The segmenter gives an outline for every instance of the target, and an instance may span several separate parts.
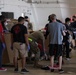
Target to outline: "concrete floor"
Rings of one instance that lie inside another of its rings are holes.
[[[63,69],[65,72],[61,75],[76,75],[76,50],[73,50],[70,55],[72,56],[70,57],[72,57],[70,61],[67,61],[64,57],[65,64],[63,65]],[[53,73],[50,72],[50,70],[47,71],[35,68],[33,68],[33,66],[28,64],[27,66],[27,70],[28,68],[29,72],[24,74],[27,75],[59,75],[58,71],[57,70]],[[6,68],[9,69],[5,72],[0,72],[0,75],[21,75],[21,73],[20,72],[16,73],[15,74],[13,70],[15,69],[13,68]],[[49,65],[49,61],[41,61],[40,64],[45,65]]]

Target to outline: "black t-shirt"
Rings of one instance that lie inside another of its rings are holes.
[[[66,24],[65,23],[66,30],[70,30],[70,26],[69,26]]]
[[[68,31],[66,32],[66,36],[63,36],[63,42],[65,42],[69,40],[69,37],[70,33],[69,35]],[[65,23],[66,30],[68,30],[70,30],[69,26],[66,24]]]
[[[76,21],[75,21],[71,23],[71,27],[74,28],[76,28]]]
[[[11,32],[13,35],[13,40],[14,42],[18,42],[25,43],[25,38],[24,34],[25,34],[29,33],[27,32],[27,28],[23,25],[19,24],[17,24],[12,27]]]
[[[48,27],[49,23],[48,22],[45,26],[46,31],[44,35],[45,37],[46,40],[47,38],[47,37],[49,34]]]

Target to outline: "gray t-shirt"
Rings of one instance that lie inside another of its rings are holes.
[[[63,24],[58,22],[51,22],[53,23],[49,23],[48,27],[50,39],[50,44],[62,44],[62,33],[64,29],[63,28]]]

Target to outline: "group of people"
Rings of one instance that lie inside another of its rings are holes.
[[[38,64],[38,63],[40,56],[40,50],[38,46],[41,45],[37,43],[40,42],[42,46],[42,50],[45,48],[44,43],[44,39],[45,41],[43,33],[40,31],[34,31],[36,32],[32,31],[33,29],[32,25],[29,21],[28,16],[24,16],[26,17],[19,17],[18,19],[18,23],[12,27],[10,33],[11,31],[11,47],[9,47],[13,50],[14,56],[14,58],[13,59],[15,68],[14,71],[17,72],[18,70],[18,59],[21,59],[22,61],[22,66],[21,73],[29,72],[28,71],[28,69],[27,71],[25,67],[26,63],[26,57],[28,57],[29,61],[30,63],[31,61],[31,57],[33,53],[35,55],[34,66],[35,67],[37,67],[42,66]],[[3,17],[1,14],[1,20],[2,18],[1,23],[1,25],[0,25],[2,29],[0,29],[1,30],[1,34],[0,37],[1,35],[0,40],[1,46],[0,47],[2,47],[2,51],[3,51],[4,45],[5,45],[3,41],[4,40],[2,36],[3,36],[4,31],[2,23],[3,25],[4,23],[3,22],[5,21],[5,17],[3,21]],[[2,68],[2,63],[0,69],[2,71],[7,70],[4,68]],[[0,53],[1,57],[0,58],[1,58],[0,63],[2,62],[2,54],[0,51],[1,55]]]
[[[62,68],[62,61],[63,63],[62,57],[66,55],[66,59],[69,60],[71,59],[70,54],[70,53],[73,47],[74,48],[76,47],[72,45],[72,36],[74,40],[75,38],[76,40],[75,34],[76,36],[75,32],[76,32],[75,26],[76,22],[76,16],[73,16],[72,21],[71,20],[68,16],[65,20],[65,23],[63,23],[59,20],[57,18],[55,14],[50,14],[52,15],[49,15],[48,19],[49,23],[47,23],[45,27],[46,31],[45,36],[44,34],[46,40],[48,35],[49,35],[50,42],[49,43],[49,48],[50,62],[50,66],[46,67],[48,66],[41,68],[45,70],[51,69],[51,72],[54,72],[54,69],[59,69],[59,72],[62,73],[64,72]],[[57,66],[56,67],[54,63],[55,61],[53,60],[59,60],[57,64],[59,65]]]
[[[18,23],[12,27],[10,33],[11,31],[11,49],[13,49],[14,55],[13,61],[14,63],[15,68],[14,71],[17,72],[19,71],[18,64],[18,59],[19,57],[22,61],[21,60],[22,66],[21,73],[24,73],[29,72],[26,68],[26,57],[28,57],[29,61],[30,62],[31,62],[32,52],[35,56],[34,63],[34,67],[40,67],[41,69],[42,65],[38,64],[39,58],[40,60],[40,54],[42,58],[42,56],[45,56],[45,39],[47,39],[48,34],[49,36],[49,40],[50,38],[49,45],[49,53],[48,51],[50,58],[49,57],[50,61],[50,66],[47,66],[51,69],[51,73],[52,71],[53,73],[56,68],[54,66],[54,61],[56,57],[58,61],[59,60],[58,64],[59,62],[59,64],[57,68],[59,71],[59,73],[63,73],[65,71],[62,68],[62,57],[64,53],[63,54],[63,49],[65,49],[66,54],[66,58],[69,59],[70,59],[69,53],[70,55],[70,49],[69,47],[70,43],[69,39],[70,35],[73,35],[74,37],[73,31],[72,33],[73,29],[71,28],[75,28],[74,25],[75,27],[75,23],[76,21],[71,23],[71,19],[70,18],[66,18],[65,20],[65,24],[63,23],[59,20],[58,20],[56,15],[54,14],[50,14],[52,15],[49,15],[48,19],[49,23],[48,24],[47,23],[45,27],[46,31],[45,33],[40,31],[41,30],[37,31],[33,31],[33,28],[31,23],[29,23],[29,21],[28,16],[22,17],[20,16],[18,19]],[[5,71],[8,69],[2,68],[2,54],[4,47],[5,49],[5,45],[4,42],[5,44],[3,33],[4,35],[4,29],[3,31],[2,23],[6,21],[5,20],[4,16],[0,15],[0,70],[5,70]],[[76,16],[73,16],[73,20],[76,20]],[[39,47],[41,47],[42,50],[41,51]],[[29,31],[28,29],[29,27]]]

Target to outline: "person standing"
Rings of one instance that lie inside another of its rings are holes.
[[[66,36],[63,37],[64,49],[66,52],[66,59],[69,60],[70,60],[70,50],[69,46],[70,48],[70,44],[69,40],[72,33],[70,30],[70,23],[71,19],[70,18],[66,18],[65,21],[65,25],[66,29],[65,30]]]
[[[0,71],[6,71],[8,69],[3,68],[2,65],[2,58],[3,50],[5,49],[5,45],[4,36],[2,24],[2,21],[5,19],[3,15],[0,15]]]
[[[19,17],[18,20],[18,24],[14,25],[11,30],[11,36],[12,40],[11,38],[13,47],[14,55],[14,63],[15,67],[14,71],[17,72],[18,72],[18,68],[17,63],[18,63],[17,59],[18,57],[18,55],[19,53],[22,59],[22,68],[21,73],[30,72],[28,71],[27,71],[25,67],[27,54],[27,47],[29,51],[30,48],[28,40],[28,35],[27,28],[23,25],[24,23],[24,18],[23,17]]]
[[[54,14],[53,13],[50,17],[50,18],[52,21],[52,23],[49,23],[48,28],[50,39],[49,51],[50,57],[51,73],[52,72],[54,72],[54,56],[60,57],[59,58],[59,65],[58,70],[59,68],[59,73],[63,73],[64,71],[62,69],[62,35],[65,35],[65,33],[63,29],[63,24],[56,21],[56,15]]]
[[[73,22],[69,25],[71,26],[71,30],[73,33],[73,37],[75,45],[74,48],[76,48],[76,16],[73,16],[72,18]]]
[[[33,26],[31,22],[30,23],[30,18],[27,16],[24,17],[25,19],[24,25],[27,27],[29,33],[31,33],[33,30]]]
[[[48,21],[50,22],[46,24],[45,27],[46,32],[45,33],[44,35],[45,37],[46,40],[49,33],[48,31],[48,27],[49,23],[51,23],[52,22],[50,18],[51,15],[48,16]]]

